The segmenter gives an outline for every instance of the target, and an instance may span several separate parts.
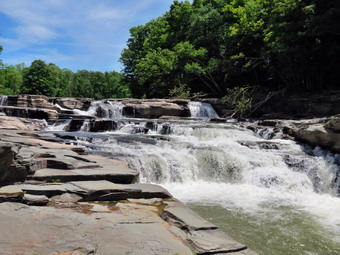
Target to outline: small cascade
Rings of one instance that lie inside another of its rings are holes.
[[[114,119],[122,119],[123,117],[123,108],[126,106],[121,102],[117,101],[113,102],[112,101],[108,101],[108,103],[110,106],[108,112],[109,117],[107,118]]]
[[[4,95],[1,95],[0,98],[0,106],[7,106],[8,96]]]
[[[192,101],[188,103],[188,107],[190,111],[191,115],[191,117],[195,118],[210,119],[218,118],[219,116],[211,105],[212,104],[201,102]]]
[[[44,130],[51,131],[64,131],[66,127],[70,124],[71,120],[69,119],[67,120],[60,120],[56,121],[53,125],[47,126],[48,127]]]
[[[90,108],[86,111],[77,110],[73,110],[75,114],[82,115],[94,116],[102,118],[113,119],[114,119],[118,120],[123,118],[123,109],[125,106],[122,102],[118,101],[113,101],[99,100],[101,101],[96,101],[92,102]]]
[[[83,124],[81,125],[83,126],[81,126],[79,131],[85,132],[89,132],[90,130],[90,121],[88,120],[84,120]]]

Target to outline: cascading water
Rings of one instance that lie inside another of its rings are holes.
[[[74,110],[73,110],[76,114],[93,116],[110,119],[122,119],[123,117],[123,109],[125,105],[122,102],[118,101],[110,101],[102,100],[100,101],[96,101],[92,102],[90,107],[88,111]]]
[[[1,95],[0,98],[0,106],[6,106],[7,104],[8,96],[4,95]]]
[[[251,131],[232,124],[216,124],[191,121],[171,122],[144,122],[140,121],[131,122],[114,132],[88,135],[78,138],[77,143],[87,145],[89,152],[102,154],[128,162],[131,167],[140,171],[140,181],[161,184],[177,198],[186,203],[200,214],[219,226],[235,238],[263,254],[339,254],[340,230],[340,214],[339,181],[337,177],[339,169],[340,156],[326,152],[318,148],[314,149],[301,146],[290,140],[274,139],[270,140],[260,137]],[[149,132],[135,132],[136,128],[148,128]]]
[[[191,101],[191,102],[188,103],[188,107],[190,111],[191,115],[191,117],[196,118],[201,118],[212,119],[220,117],[218,115],[212,106],[208,103]]]

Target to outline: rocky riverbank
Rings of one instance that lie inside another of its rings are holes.
[[[223,233],[215,226],[195,214],[160,186],[138,183],[139,173],[131,168],[124,162],[96,155],[88,155],[83,147],[73,145],[75,131],[101,132],[119,130],[127,127],[130,134],[169,134],[171,130],[171,120],[191,119],[195,117],[217,117],[216,113],[207,102],[212,102],[215,108],[219,108],[217,100],[209,100],[203,103],[186,100],[163,100],[111,99],[95,102],[88,99],[66,98],[49,98],[42,96],[21,95],[0,97],[0,161],[0,222],[5,230],[0,233],[0,243],[3,254],[179,254],[256,254]],[[331,118],[300,120],[265,120],[241,123],[240,124],[269,140],[276,137],[291,139],[330,150],[339,154],[340,144],[340,126],[339,115]],[[49,128],[55,128],[73,133],[58,134],[39,132],[49,124]],[[269,141],[258,146],[271,147],[276,145]],[[223,122],[227,119],[215,119],[215,121]]]
[[[87,155],[82,147],[46,141],[41,138],[54,135],[37,132],[44,124],[44,121],[31,120],[13,117],[0,116],[0,215],[1,229],[0,238],[1,254],[136,254],[225,254],[256,254],[227,236],[215,226],[201,218],[175,199],[164,189],[158,185],[135,183],[138,179],[138,172],[129,168],[124,162],[93,155]]]

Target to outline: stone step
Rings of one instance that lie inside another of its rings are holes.
[[[59,169],[45,168],[35,171],[33,175],[28,175],[26,180],[32,180],[52,182],[61,182],[80,181],[103,180],[111,181],[117,183],[127,184],[134,183],[137,179],[138,173],[134,171],[127,168],[120,168],[117,167],[113,168],[104,168],[84,169],[62,170]]]
[[[16,190],[18,190],[27,194],[38,196],[44,195],[49,198],[62,195],[67,193],[70,194],[75,194],[79,196],[78,201],[112,201],[143,198],[143,199],[154,198],[170,198],[171,196],[166,189],[159,186],[150,184],[132,184],[124,185],[111,182],[104,180],[100,180],[98,181],[76,181],[68,183],[47,183],[34,185],[30,184],[24,184],[16,185]],[[58,199],[54,199],[54,201],[58,201]]]

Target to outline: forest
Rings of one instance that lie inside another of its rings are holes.
[[[193,95],[223,97],[233,88],[249,88],[266,91],[287,90],[296,93],[307,91],[316,91],[329,90],[338,88],[339,74],[337,68],[340,57],[340,2],[336,0],[196,0],[192,1],[174,1],[169,10],[163,15],[144,24],[131,28],[126,48],[122,52],[120,60],[124,67],[121,73],[115,72],[94,72],[85,70],[73,72],[36,59],[29,68],[22,65],[12,66],[0,64],[0,94],[30,93],[57,96],[92,97],[96,99],[114,97],[135,97],[139,98],[166,97],[189,97]]]

